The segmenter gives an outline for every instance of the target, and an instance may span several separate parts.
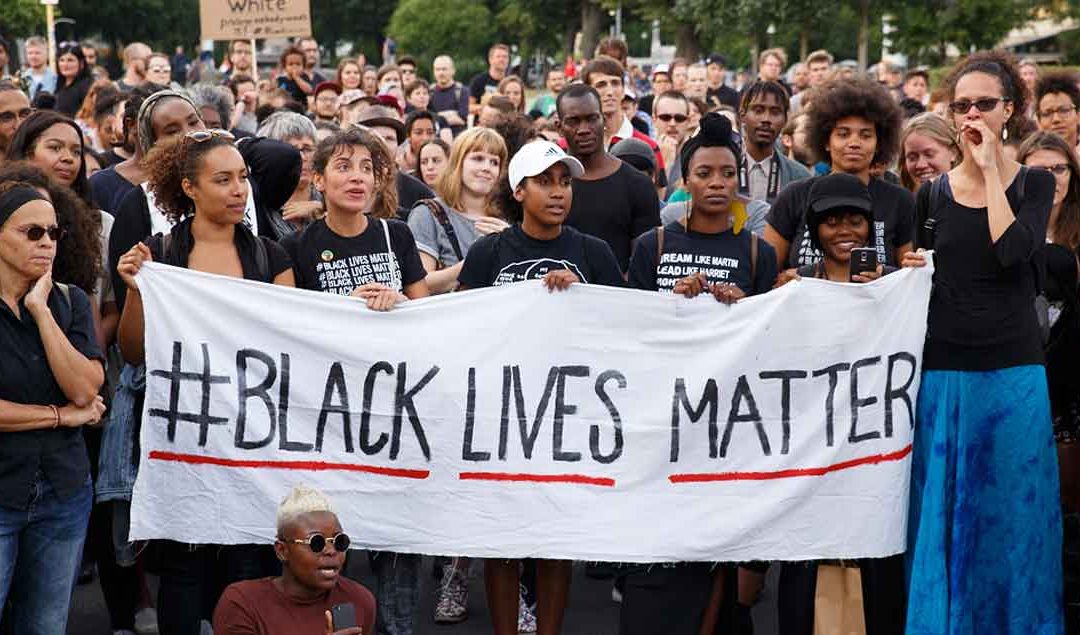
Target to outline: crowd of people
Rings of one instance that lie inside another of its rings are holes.
[[[469,559],[440,553],[434,615],[418,617],[423,559],[411,554],[369,553],[374,592],[344,576],[350,540],[324,494],[301,486],[281,503],[275,545],[194,545],[168,541],[130,542],[127,533],[145,385],[143,308],[136,274],[147,261],[262,282],[361,298],[370,310],[387,311],[414,298],[539,279],[552,291],[594,283],[733,303],[804,277],[861,285],[933,259],[935,269],[914,434],[907,554],[851,561],[612,565],[622,635],[749,633],[768,567],[778,567],[779,632],[913,633],[1080,633],[1080,304],[1078,300],[1080,79],[993,51],[971,53],[934,84],[928,72],[883,62],[871,77],[816,50],[792,67],[780,48],[761,52],[758,75],[732,87],[724,56],[631,67],[625,42],[607,38],[582,68],[551,68],[535,97],[513,69],[508,45],[490,47],[487,70],[463,84],[448,54],[423,69],[407,54],[377,68],[359,56],[325,69],[317,41],[303,37],[283,50],[274,69],[258,69],[250,40],[231,41],[224,65],[176,69],[177,59],[136,42],[123,50],[124,74],[113,80],[98,66],[94,46],[61,44],[54,73],[43,38],[29,38],[23,71],[7,74],[11,50],[0,46],[0,485],[0,596],[3,628],[19,634],[63,634],[74,584],[96,569],[114,633],[256,633],[411,634],[419,618],[452,625],[468,618]],[[481,563],[495,633],[562,633],[571,580],[571,562],[494,560]],[[719,264],[702,271],[684,265],[702,255]],[[160,579],[156,598],[148,591],[147,575]]]

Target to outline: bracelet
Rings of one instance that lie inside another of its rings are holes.
[[[58,428],[60,424],[60,414],[58,408],[54,405],[49,405],[53,412],[54,419],[54,423],[52,429]]]

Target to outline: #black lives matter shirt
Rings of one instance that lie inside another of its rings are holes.
[[[570,270],[584,283],[612,286],[624,286],[622,275],[611,249],[603,241],[565,226],[557,238],[550,240],[538,240],[527,235],[518,224],[501,232],[481,237],[469,250],[458,279],[459,283],[468,288],[489,287],[542,278],[550,271],[564,269]]]
[[[879,262],[894,266],[900,265],[894,257],[897,248],[914,240],[914,217],[915,203],[913,195],[904,188],[879,178],[871,178],[868,187],[875,219],[870,245],[876,249]],[[795,268],[816,263],[822,259],[820,252],[811,245],[805,220],[811,187],[820,177],[813,177],[791,183],[780,191],[767,217],[767,223],[790,243],[788,254],[781,254],[788,267]]]
[[[395,219],[388,220],[368,217],[368,227],[356,237],[344,237],[336,234],[326,224],[325,219],[317,221],[301,232],[287,236],[280,242],[293,261],[297,287],[347,296],[358,286],[370,283],[379,283],[400,292],[406,287],[424,278],[426,274],[421,263],[412,234],[404,223]]]
[[[776,255],[772,247],[762,239],[757,239],[758,250],[756,267],[751,265],[752,252],[751,233],[747,228],[737,234],[730,230],[717,234],[706,234],[687,230],[680,222],[673,222],[664,227],[663,252],[658,259],[658,230],[654,229],[643,234],[636,242],[628,270],[629,286],[639,289],[671,293],[678,280],[698,272],[704,273],[710,284],[721,283],[736,284],[747,296],[770,291],[777,275]]]

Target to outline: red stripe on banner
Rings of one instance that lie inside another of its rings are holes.
[[[558,483],[592,485],[606,487],[615,487],[615,480],[611,478],[598,477],[576,474],[538,474],[491,472],[463,472],[459,474],[459,480],[470,480],[508,482],[525,482]]]
[[[871,455],[834,464],[827,467],[791,469],[768,472],[689,473],[669,475],[668,479],[672,484],[730,481],[758,481],[813,476],[820,476],[833,472],[845,470],[864,465],[871,465],[902,460],[912,452],[912,444],[893,453]]]
[[[211,465],[235,468],[275,469],[292,470],[361,472],[391,477],[415,479],[427,479],[431,471],[422,470],[380,467],[355,464],[306,461],[241,460],[158,451],[150,451],[149,459],[197,465]]]

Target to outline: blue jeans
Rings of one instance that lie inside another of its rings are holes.
[[[22,635],[54,635],[65,632],[70,602],[80,563],[93,497],[89,474],[84,487],[68,499],[59,500],[47,479],[39,472],[31,487],[28,507],[24,510],[0,506],[0,606],[11,594],[13,631]]]
[[[369,553],[372,568],[376,576],[376,586],[375,590],[377,613],[377,635],[412,635],[416,609],[419,602],[419,597],[422,555],[387,552],[369,552]]]

